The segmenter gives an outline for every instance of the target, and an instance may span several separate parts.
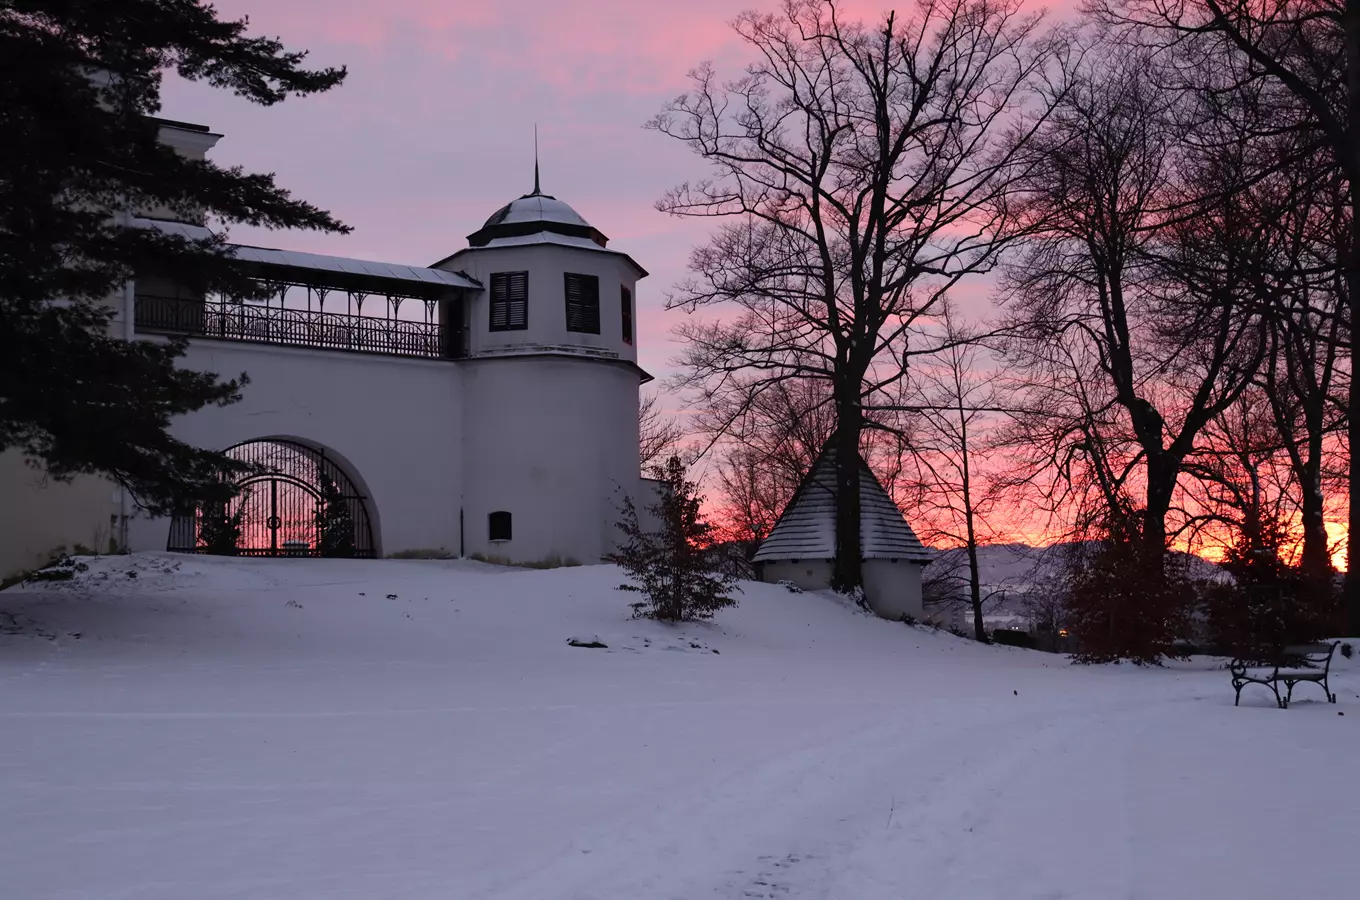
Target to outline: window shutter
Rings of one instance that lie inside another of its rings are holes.
[[[566,314],[567,328],[568,332],[574,332],[600,334],[599,295],[599,280],[596,276],[572,273],[565,273]]]
[[[521,330],[527,329],[527,288],[528,272],[510,272],[508,273],[493,273],[491,279],[490,331]]]
[[[632,291],[626,287],[621,287],[621,315],[622,337],[623,341],[628,344],[633,344],[633,304]]]

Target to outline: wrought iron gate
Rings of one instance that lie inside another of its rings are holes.
[[[252,556],[309,556],[374,557],[372,534],[365,500],[344,470],[319,449],[291,441],[270,439],[245,442],[228,449],[225,454],[252,467],[253,471],[236,482],[237,495],[227,506],[214,509],[201,508],[173,517],[168,545],[170,551]]]

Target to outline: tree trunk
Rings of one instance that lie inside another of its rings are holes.
[[[960,391],[958,408],[960,431],[960,440],[962,487],[966,532],[966,543],[969,566],[970,601],[974,617],[974,631],[976,640],[983,643],[988,642],[983,617],[974,510],[971,495],[971,472],[969,454],[967,419]]]
[[[969,516],[968,529],[969,534],[967,547],[970,575],[970,599],[974,617],[974,634],[977,641],[984,643],[988,640],[984,623],[980,585],[980,577],[977,548],[977,544],[973,531],[971,516]]]
[[[1146,501],[1143,518],[1141,539],[1143,562],[1150,574],[1160,577],[1163,571],[1167,542],[1166,523],[1179,469],[1178,463],[1165,453],[1148,454]]]
[[[1360,319],[1360,13],[1360,0],[1347,0],[1343,21],[1346,49],[1348,98],[1346,133],[1348,141],[1344,151],[1350,165],[1344,166],[1348,178],[1351,210],[1350,243],[1345,272],[1351,327]],[[1348,505],[1347,560],[1344,596],[1349,635],[1360,634],[1360,574],[1357,570],[1360,559],[1355,536],[1360,533],[1360,503],[1356,500],[1360,485],[1360,384],[1355,374],[1354,353],[1352,348],[1351,381],[1348,400]]]
[[[1347,439],[1349,460],[1348,473],[1348,517],[1346,571],[1344,586],[1344,599],[1349,635],[1360,635],[1360,573],[1356,570],[1360,562],[1360,550],[1355,536],[1360,535],[1360,500],[1356,497],[1360,488],[1360,380],[1355,374],[1354,350],[1352,350],[1351,381],[1349,390]],[[1360,322],[1360,264],[1360,180],[1352,178],[1351,185],[1352,220],[1351,225],[1351,251],[1346,268],[1346,279],[1351,323]],[[1358,80],[1353,73],[1351,83]],[[1357,54],[1353,48],[1350,57]]]
[[[1318,457],[1308,460],[1306,477],[1302,478],[1302,514],[1303,544],[1301,558],[1301,566],[1306,578],[1320,586],[1325,586],[1331,577],[1331,563],[1324,514],[1324,498],[1322,493]]]
[[[834,438],[836,457],[835,537],[836,553],[831,587],[840,592],[850,592],[862,586],[862,561],[859,444],[863,424],[856,380],[854,387],[855,394],[849,398],[837,396],[837,428]]]

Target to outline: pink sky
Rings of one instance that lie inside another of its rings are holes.
[[[642,124],[685,87],[687,70],[709,58],[735,72],[740,64],[727,22],[749,4],[739,0],[692,0],[683,4],[640,3],[635,0],[456,2],[431,0],[219,0],[223,17],[250,16],[252,33],[281,36],[290,48],[310,48],[315,65],[348,65],[346,84],[328,94],[261,109],[218,90],[168,79],[163,116],[205,124],[225,135],[211,154],[217,162],[275,174],[295,194],[330,210],[356,229],[351,235],[267,234],[240,227],[231,233],[237,241],[426,266],[466,245],[465,239],[497,208],[532,188],[533,125],[538,124],[544,190],[567,202],[652,273],[639,287],[642,365],[660,375],[676,349],[666,339],[672,318],[662,312],[663,292],[682,275],[688,248],[703,239],[705,224],[676,220],[656,212],[652,205],[668,186],[702,171],[701,162],[671,140],[643,130]]]
[[[327,94],[260,109],[218,89],[167,79],[163,116],[204,124],[225,135],[211,155],[220,163],[276,173],[285,188],[333,212],[356,229],[350,236],[232,231],[235,241],[426,266],[458,249],[492,212],[532,187],[533,125],[538,123],[544,190],[567,202],[652,273],[639,287],[641,364],[662,375],[676,349],[667,336],[678,315],[663,312],[664,292],[683,275],[689,247],[702,241],[710,223],[673,219],[655,211],[653,203],[670,185],[704,174],[703,162],[674,141],[643,129],[644,123],[687,86],[686,72],[710,59],[726,74],[738,74],[746,58],[728,23],[745,8],[776,10],[779,0],[689,0],[682,4],[627,0],[499,0],[482,3],[440,0],[218,0],[223,18],[250,17],[252,33],[282,37],[290,49],[310,49],[314,65],[348,65],[346,84]],[[877,19],[886,7],[871,0],[854,0],[841,6],[860,18]]]

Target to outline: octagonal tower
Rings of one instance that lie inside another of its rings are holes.
[[[616,545],[616,507],[623,495],[639,491],[637,405],[639,384],[651,379],[636,363],[636,283],[648,274],[626,254],[608,248],[608,239],[565,202],[541,192],[536,175],[534,190],[499,208],[468,240],[469,246],[434,265],[438,268],[467,273],[485,287],[464,309],[468,354],[463,363],[463,552],[520,563],[551,560],[595,562]]]

